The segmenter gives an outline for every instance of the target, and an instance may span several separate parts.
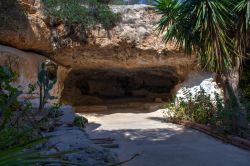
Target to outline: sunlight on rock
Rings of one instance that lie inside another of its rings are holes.
[[[182,101],[187,101],[187,93],[189,93],[190,92],[192,99],[199,91],[204,90],[206,94],[210,96],[211,100],[215,102],[216,101],[215,96],[215,94],[218,94],[222,99],[223,97],[223,92],[222,90],[215,81],[215,74],[206,72],[191,72],[188,76],[187,80],[180,85],[179,86],[176,96],[176,100],[179,101],[184,100]]]

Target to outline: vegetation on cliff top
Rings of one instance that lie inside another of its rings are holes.
[[[0,30],[15,30],[25,28],[27,21],[24,10],[23,9],[19,7],[17,0],[10,0],[6,1],[0,1]],[[22,24],[19,23],[21,22]]]
[[[79,25],[85,28],[87,28],[95,26],[99,24],[100,24],[106,29],[110,29],[115,26],[117,22],[119,19],[119,14],[114,13],[110,8],[108,5],[108,1],[98,0],[47,0],[43,0],[44,4],[45,4],[46,8],[50,15],[62,21],[67,25]]]

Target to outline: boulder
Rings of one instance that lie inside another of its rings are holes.
[[[60,152],[69,151],[75,150],[76,152],[63,155],[62,158],[65,161],[67,161],[89,166],[107,166],[118,162],[118,158],[116,154],[98,146],[93,143],[88,137],[88,136],[85,131],[82,130],[77,127],[60,127],[55,129],[55,131],[48,133],[44,134],[47,136],[51,136],[50,137],[46,146],[43,150],[45,154],[51,154]]]
[[[179,101],[187,101],[188,99],[186,93],[186,92],[190,92],[192,98],[194,98],[194,97],[199,91],[204,90],[205,94],[211,97],[211,101],[216,102],[216,93],[222,100],[223,98],[223,91],[218,85],[215,80],[215,74],[207,72],[192,72],[188,75],[188,79],[183,82],[182,84],[178,85],[177,89],[176,100]]]

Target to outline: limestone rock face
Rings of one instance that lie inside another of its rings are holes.
[[[187,56],[175,49],[174,44],[166,44],[162,43],[161,38],[155,30],[156,24],[160,17],[160,15],[155,14],[151,6],[143,5],[139,5],[111,6],[112,10],[121,16],[120,22],[113,28],[109,30],[105,30],[100,25],[90,30],[77,30],[77,28],[67,26],[58,21],[56,21],[47,14],[41,0],[11,0],[6,3],[2,0],[0,0],[1,17],[4,16],[4,22],[0,26],[0,44],[8,45],[21,50],[26,50],[38,53],[54,61],[59,65],[52,73],[56,73],[57,81],[53,94],[60,97],[60,94],[65,94],[64,101],[70,101],[76,104],[82,103],[83,97],[86,104],[89,99],[92,102],[101,103],[104,98],[138,97],[149,98],[154,101],[160,96],[154,95],[164,93],[160,97],[164,98],[170,94],[174,86],[186,79],[190,70],[195,69],[196,59],[194,56]],[[28,74],[30,69],[27,69],[26,74]],[[89,76],[85,74],[90,71]],[[158,92],[160,90],[165,92]],[[132,83],[134,87],[131,87]]]
[[[18,86],[23,90],[27,90],[29,84],[33,84],[37,82],[38,67],[40,63],[46,61],[45,57],[42,56],[38,54],[27,52],[21,51],[17,49],[1,45],[0,46],[0,65],[5,65],[10,66],[12,70],[16,72],[18,76],[16,82],[15,81],[16,86]]]
[[[143,68],[172,66],[177,69],[179,74],[185,75],[192,66],[193,68],[194,59],[186,56],[182,53],[178,52],[172,45],[166,45],[161,42],[161,36],[159,36],[155,30],[156,23],[160,16],[155,14],[152,9],[153,8],[143,5],[133,5],[129,6],[112,6],[114,11],[120,13],[122,18],[116,27],[108,31],[99,27],[91,31],[86,44],[79,44],[69,39],[65,39],[62,41],[71,41],[71,47],[64,47],[64,49],[60,49],[54,56],[55,59],[65,65],[76,69],[83,68],[124,68],[128,69],[135,68]]]
[[[183,67],[192,65],[194,59],[185,56],[181,53],[177,52],[172,44],[166,45],[161,42],[161,38],[155,30],[156,21],[161,17],[155,14],[151,7],[143,5],[111,6],[113,10],[121,15],[121,20],[112,30],[106,30],[101,27],[97,27],[91,30],[85,32],[74,29],[72,35],[72,29],[54,21],[47,15],[41,0],[20,0],[13,4],[8,6],[1,0],[0,10],[12,20],[9,25],[1,26],[0,39],[1,44],[9,45],[19,49],[39,52],[54,60],[60,64],[74,68],[134,68],[145,67],[168,66]]]
[[[190,93],[192,98],[195,98],[195,96],[199,91],[203,90],[207,96],[210,96],[211,101],[215,103],[216,103],[216,95],[222,99],[223,99],[223,92],[221,88],[218,85],[215,80],[215,74],[207,72],[192,72],[190,73],[189,73],[188,77],[183,83],[179,85],[176,96],[177,101],[188,101],[187,94],[186,95],[187,92]]]
[[[40,0],[11,0],[7,1],[3,0],[0,0],[0,10],[1,16],[0,14],[1,19],[0,28],[0,43],[2,44],[11,46],[17,48],[17,49],[28,50],[43,52],[52,52],[52,46],[50,40],[51,31],[44,20],[46,18],[43,12]]]

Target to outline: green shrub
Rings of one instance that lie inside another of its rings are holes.
[[[0,117],[2,117],[1,121],[0,122],[0,128],[3,128],[9,119],[11,115],[11,112],[19,107],[19,102],[18,104],[17,98],[20,94],[21,92],[16,88],[12,86],[11,85],[11,81],[15,79],[16,75],[16,73],[12,71],[9,67],[4,66],[0,66]]]
[[[86,117],[80,116],[76,116],[78,117],[75,117],[74,121],[74,125],[80,127],[80,128],[84,128],[87,123],[88,123],[88,119],[84,118]]]
[[[4,150],[13,147],[17,145],[25,144],[30,142],[35,139],[39,138],[39,136],[37,132],[36,134],[33,130],[32,126],[12,126],[10,127],[5,127],[4,129],[0,130],[0,145],[1,149],[0,150]]]
[[[179,99],[179,101],[177,101],[167,104],[167,109],[168,107],[169,111],[168,113],[167,111],[165,117],[174,122],[183,121],[181,120],[186,120],[197,123],[211,126],[214,130],[223,133],[232,133],[234,132],[234,128],[233,128],[235,120],[234,120],[236,116],[237,119],[238,114],[233,111],[235,109],[225,108],[224,109],[224,105],[223,101],[218,94],[215,94],[215,101],[212,101],[210,96],[205,93],[204,89],[201,88],[201,90],[197,92],[195,96],[194,97],[192,96],[190,91],[186,90],[184,94],[184,98]]]
[[[72,163],[65,161],[61,160],[61,155],[75,152],[77,151],[67,151],[53,154],[49,155],[43,155],[35,146],[41,147],[39,146],[48,139],[42,137],[38,128],[40,127],[40,122],[34,123],[34,119],[30,119],[31,113],[32,108],[30,102],[18,103],[17,97],[20,93],[17,89],[10,85],[15,77],[16,73],[12,72],[10,68],[4,66],[0,66],[0,110],[3,116],[0,116],[0,120],[1,124],[0,129],[0,165],[7,166],[24,166],[46,164],[60,164],[76,165],[76,163]],[[30,89],[30,94],[34,90],[33,85]]]
[[[55,118],[59,117],[63,114],[60,110],[60,107],[63,105],[61,103],[57,103],[55,104],[48,110],[49,114],[50,117]]]
[[[87,28],[92,27],[98,24],[100,24],[106,29],[110,29],[115,26],[116,23],[119,19],[118,14],[113,13],[112,11],[106,2],[99,0],[47,0],[43,0],[43,2],[49,14],[57,19],[62,21],[67,25],[73,25],[77,26],[78,25],[84,28]]]

